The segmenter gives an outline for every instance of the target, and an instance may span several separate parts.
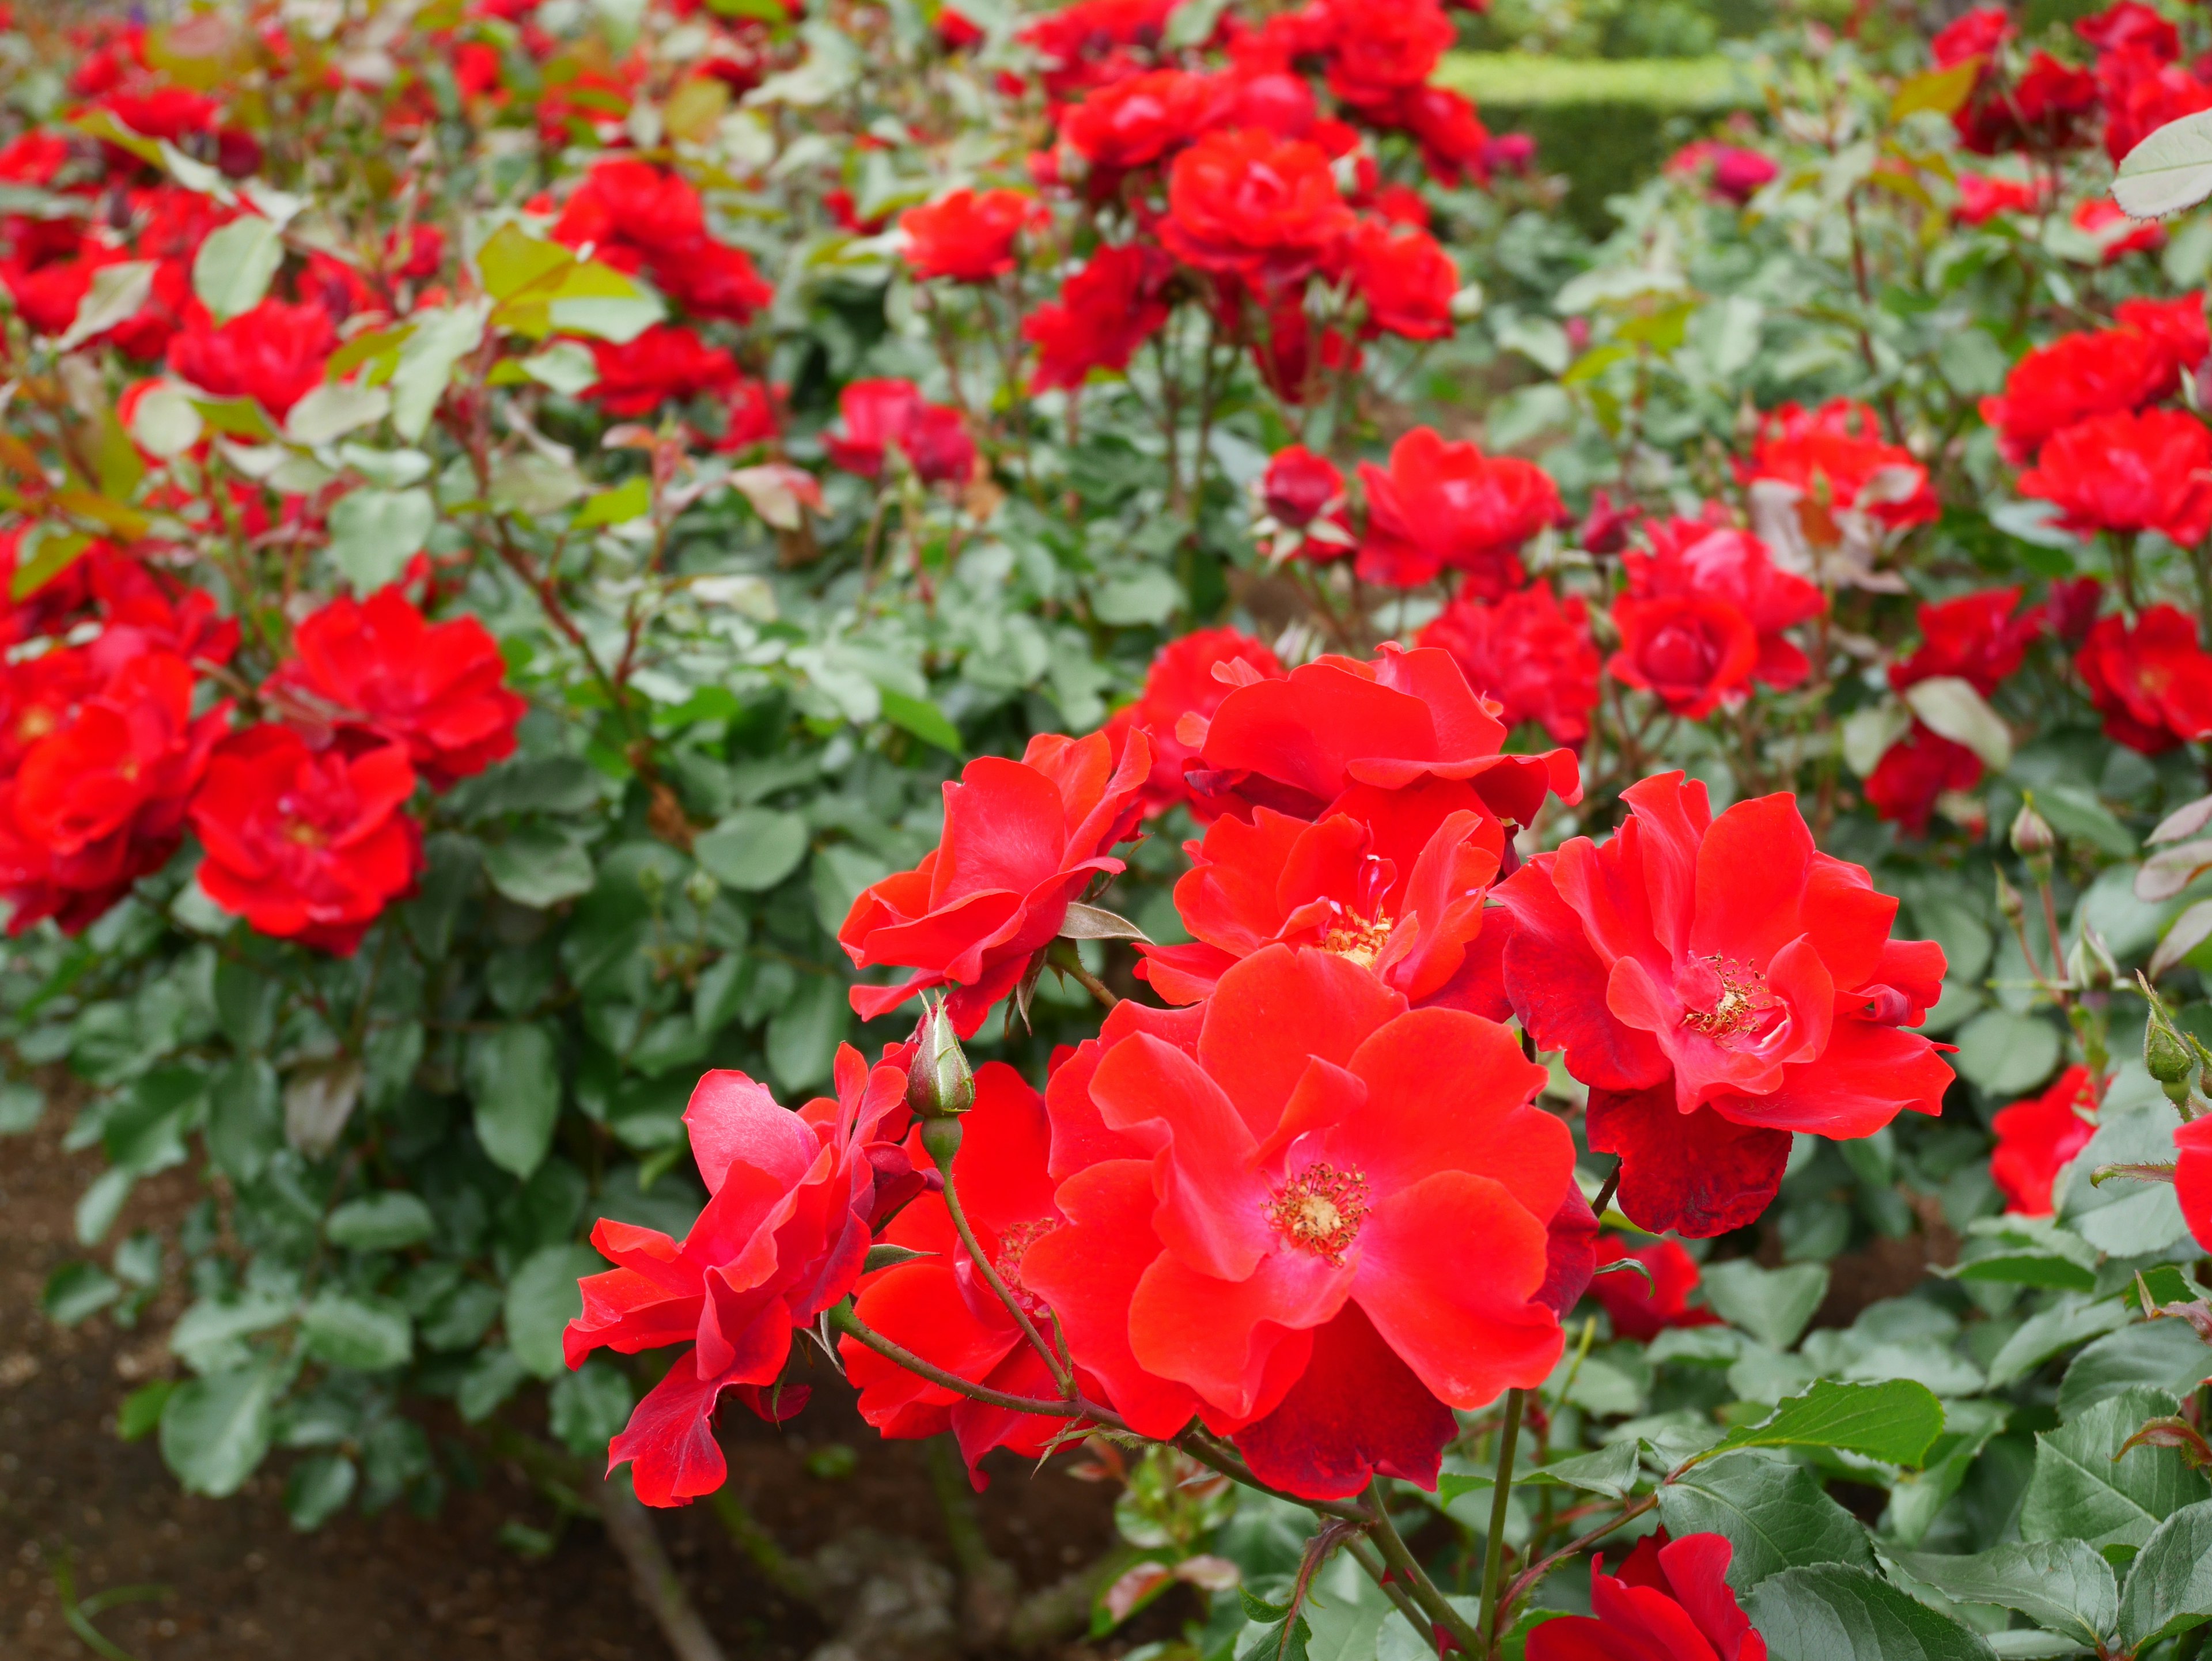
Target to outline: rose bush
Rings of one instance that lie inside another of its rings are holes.
[[[1452,88],[1446,9],[1088,0],[1047,11],[436,2],[399,25],[341,6],[251,4],[73,31],[8,15],[0,255],[9,386],[0,515],[1,1128],[68,1110],[67,1143],[105,1153],[48,1310],[131,1322],[177,1289],[169,1370],[120,1403],[190,1489],[222,1496],[274,1460],[295,1522],[438,1498],[462,1467],[431,1415],[538,1472],[549,1505],[734,1503],[715,1415],[731,1398],[777,1423],[842,1379],[885,1437],[950,1436],[976,1485],[1081,1442],[1126,1482],[1127,1539],[1089,1612],[1099,1636],[1177,1584],[1205,1590],[1191,1652],[1696,1656],[2195,1653],[2207,1518],[2204,1104],[2212,968],[2211,432],[2201,414],[2212,220],[2132,221],[2109,193],[2133,147],[2212,105],[2204,24],[2131,1],[2042,33],[1987,7],[1927,35],[1887,13],[1778,30],[1744,60],[1768,97],[1618,200],[1618,233],[1585,243],[1552,215],[1559,191]],[[190,1163],[206,1196],[167,1234],[133,1226],[137,1181]]]

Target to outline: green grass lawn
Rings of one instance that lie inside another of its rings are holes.
[[[1456,52],[1447,55],[1435,77],[1436,82],[1462,93],[1478,105],[1523,109],[1589,104],[1627,104],[1668,113],[1722,110],[1755,102],[1754,88],[1730,58],[1718,54],[1688,58],[1578,59],[1516,52]]]

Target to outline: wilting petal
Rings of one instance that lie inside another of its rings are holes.
[[[1457,1433],[1457,1421],[1382,1339],[1357,1304],[1347,1304],[1332,1321],[1314,1333],[1312,1354],[1301,1378],[1274,1410],[1237,1433],[1236,1444],[1262,1482],[1304,1498],[1336,1499],[1358,1494],[1377,1473],[1435,1488],[1443,1446]]]
[[[1621,1179],[1614,1203],[1640,1227],[1653,1232],[1675,1232],[1689,1238],[1710,1238],[1755,1221],[1773,1199],[1792,1145],[1788,1132],[1734,1123],[1708,1105],[1686,1115],[1678,1110],[1674,1086],[1670,1080],[1638,1093],[1591,1091],[1585,1120],[1590,1148],[1621,1157]]]

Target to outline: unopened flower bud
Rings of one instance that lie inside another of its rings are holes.
[[[712,905],[720,892],[720,884],[712,874],[702,867],[696,869],[686,880],[684,891],[686,897],[696,909],[703,911]]]
[[[2186,1104],[2190,1093],[2189,1078],[2196,1059],[2187,1041],[2170,1025],[2162,1010],[2154,1010],[2145,1033],[2144,1058],[2147,1069],[2176,1104]]]
[[[2016,928],[2022,924],[2026,913],[2025,904],[2021,897],[2000,868],[1995,872],[1996,901],[1998,910],[2008,923]]]
[[[2010,833],[2011,846],[2039,879],[2047,878],[2057,839],[2047,821],[2033,808],[2032,798],[2025,800],[2012,824]]]
[[[2118,967],[2099,933],[2094,928],[2084,925],[2081,935],[2069,956],[2067,969],[2069,982],[2076,989],[2087,993],[2108,992],[2117,982]]]
[[[974,1104],[976,1092],[973,1072],[942,1001],[927,1004],[914,1041],[914,1052],[909,1063],[906,1102],[916,1116],[926,1121],[948,1120],[965,1112]]]
[[[650,909],[657,913],[660,910],[665,896],[666,880],[665,873],[655,865],[646,863],[639,867],[636,876],[637,885]]]

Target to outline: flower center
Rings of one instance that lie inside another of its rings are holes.
[[[1723,1037],[1764,1026],[1777,1007],[1768,994],[1765,976],[1745,963],[1717,955],[1699,960],[1707,968],[1717,988],[1710,1009],[1686,1009],[1682,1020],[1685,1026],[1710,1037]]]
[[[18,741],[27,745],[54,731],[58,725],[58,718],[50,709],[35,706],[26,710],[17,722],[16,732]]]
[[[1027,1289],[1022,1280],[1021,1268],[1027,1251],[1036,1241],[1061,1226],[1056,1219],[1039,1219],[1015,1223],[1001,1232],[992,1266],[1012,1295],[1031,1317],[1042,1318],[1049,1313],[1047,1304]]]
[[[1369,920],[1346,911],[1326,933],[1322,942],[1323,950],[1347,958],[1364,968],[1373,968],[1392,930],[1389,919]]]
[[[1357,1170],[1340,1170],[1326,1163],[1316,1163],[1303,1169],[1278,1191],[1264,1209],[1271,1225],[1294,1244],[1311,1251],[1333,1266],[1341,1266],[1369,1209],[1367,1178]]]
[[[287,840],[299,846],[311,848],[322,846],[325,839],[322,832],[317,826],[300,819],[291,819],[285,824],[283,833]]]

